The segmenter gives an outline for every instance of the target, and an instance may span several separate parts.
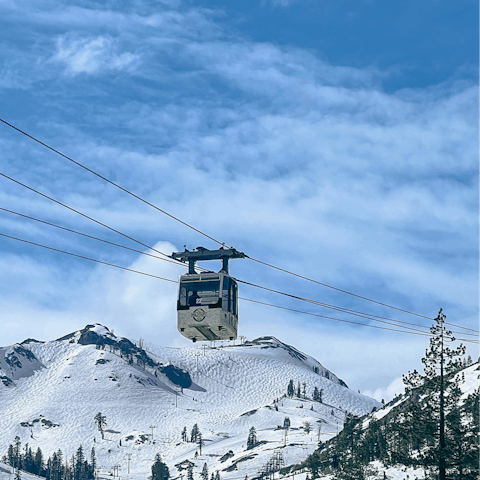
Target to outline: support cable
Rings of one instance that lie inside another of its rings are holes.
[[[184,225],[190,228],[213,241],[221,245],[225,245],[225,244],[189,224],[174,216],[130,191],[122,187],[116,183],[101,175],[57,150],[22,130],[0,118],[0,121],[38,143],[59,155],[103,180],[155,209]]]
[[[1,122],[64,158],[119,189],[173,219],[211,240],[225,247],[226,243],[218,240],[195,227],[185,222],[132,192],[96,172],[38,139],[8,122],[0,118]],[[433,320],[433,318],[419,314],[384,303],[326,284],[302,275],[298,274],[251,257],[246,256],[253,261],[297,277],[352,296],[409,314],[430,320]]]
[[[26,185],[5,174],[0,172],[0,176],[1,176],[31,191],[51,201],[88,219],[93,222],[98,224],[139,244],[162,255],[171,261],[174,262],[170,257],[170,256],[152,247],[109,226],[79,211],[62,203],[61,202]],[[186,265],[181,262],[176,263],[183,266]]]
[[[60,229],[82,236],[124,249],[131,251],[154,258],[171,263],[185,267],[185,264],[176,262],[176,261],[150,254],[145,252],[112,242],[74,230],[39,219],[0,207],[0,210],[6,212],[19,216],[54,227]]]
[[[342,307],[331,305],[313,300],[279,291],[241,280],[237,279],[238,282],[274,293],[286,296],[310,303],[326,308],[362,318],[375,321],[379,323],[384,323],[396,326],[402,326],[400,324],[409,325],[420,328],[429,329],[429,327],[399,320],[358,311],[352,310]],[[180,265],[185,267],[185,264],[176,262],[168,258],[164,258],[153,255],[134,249],[127,247],[96,237],[89,235],[70,229],[42,220],[16,212],[0,207],[0,210],[26,218],[73,233],[122,248],[154,258]],[[477,336],[476,334],[462,333],[465,335],[473,336]],[[456,333],[461,333],[463,332],[453,332]],[[386,322],[381,320],[388,320]]]
[[[121,266],[83,256],[44,245],[15,237],[1,233],[0,236],[29,244],[68,255],[78,258],[94,262],[135,273],[173,283],[177,283],[175,280],[169,279],[155,275]],[[420,336],[430,336],[432,335],[425,332],[418,333],[406,330],[399,330],[356,322],[339,319],[332,317],[328,317],[303,311],[291,309],[289,308],[245,298],[239,297],[240,299],[254,303],[255,303],[295,312],[346,323],[350,323],[367,327],[403,333]],[[480,342],[466,339],[457,339],[465,342],[479,344]],[[400,327],[404,329],[408,327]]]

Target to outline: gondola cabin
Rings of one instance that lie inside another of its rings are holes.
[[[233,249],[222,249],[211,251],[199,246],[196,250],[172,254],[172,258],[189,263],[189,273],[180,277],[177,306],[177,328],[182,335],[194,342],[199,341],[232,340],[236,339],[238,334],[238,284],[228,273],[228,259],[233,258],[245,258],[244,254]],[[223,261],[223,267],[218,273],[212,272],[196,273],[195,268],[195,262],[201,260],[211,260],[218,259]]]
[[[237,338],[238,330],[238,289],[236,281],[225,273],[206,273],[191,275],[181,275],[179,283],[179,291],[177,307],[177,319],[178,329],[181,334],[193,341],[233,340]]]

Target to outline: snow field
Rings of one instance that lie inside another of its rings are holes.
[[[73,336],[73,344],[69,340],[25,345],[45,367],[17,380],[12,388],[0,385],[0,403],[2,410],[0,421],[0,454],[4,453],[16,435],[34,450],[39,446],[47,457],[60,447],[69,459],[81,443],[87,456],[94,446],[102,476],[108,475],[115,465],[121,465],[120,474],[122,478],[144,480],[149,473],[155,454],[160,453],[169,466],[174,478],[178,473],[174,465],[185,460],[194,461],[196,473],[207,463],[210,472],[219,470],[225,480],[255,475],[277,450],[281,449],[286,465],[303,461],[316,447],[318,440],[318,424],[322,421],[322,439],[326,440],[342,428],[345,411],[362,415],[379,406],[378,402],[341,386],[338,379],[332,374],[330,380],[312,370],[316,366],[321,374],[327,370],[311,357],[297,358],[276,343],[269,342],[259,345],[212,349],[200,346],[180,350],[157,347],[148,349],[151,357],[162,364],[170,363],[189,372],[194,384],[183,392],[164,375],[154,376],[151,370],[132,365],[107,350],[97,350],[94,345],[78,345]],[[309,400],[283,398],[290,379],[307,385],[307,396],[311,397],[314,386],[323,390],[323,404]],[[186,425],[188,435],[196,422],[206,443],[201,456],[197,444],[181,442],[181,432]],[[248,432],[251,426],[256,427],[258,439],[262,444],[249,451],[245,451]],[[99,412],[107,416],[107,425],[103,441],[92,419]],[[31,422],[41,417],[59,425],[47,428],[36,421],[33,427],[21,427],[20,422]],[[292,421],[285,448],[283,430],[276,430],[287,415]],[[301,426],[305,420],[312,424],[312,432],[307,436]],[[235,455],[222,464],[218,459],[231,449]],[[249,455],[254,458],[237,463],[237,468],[229,472],[223,471]],[[131,453],[130,474],[127,474],[127,453]],[[274,403],[279,398],[277,412]],[[105,331],[97,328],[99,335]]]

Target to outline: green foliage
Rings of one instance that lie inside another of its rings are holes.
[[[151,476],[148,478],[151,480],[168,480],[170,477],[169,469],[167,465],[162,461],[160,454],[156,454],[154,462],[151,468]]]
[[[247,450],[250,449],[254,448],[258,443],[257,434],[256,436],[256,431],[255,427],[252,426],[250,429],[249,434],[247,440]]]
[[[287,387],[287,396],[291,398],[292,397],[294,396],[295,389],[293,380],[291,379]]]
[[[95,424],[96,424],[99,431],[101,434],[103,440],[104,438],[104,428],[107,424],[106,416],[104,415],[100,412],[98,412],[94,417]]]
[[[196,443],[197,442],[197,438],[199,431],[198,424],[194,424],[191,431],[191,441],[192,443]]]
[[[431,329],[432,337],[424,358],[424,374],[413,372],[404,377],[407,393],[393,401],[398,404],[379,420],[370,417],[366,426],[363,420],[347,414],[342,432],[325,444],[319,441],[319,448],[303,463],[311,472],[313,477],[330,474],[343,480],[360,480],[373,474],[368,468],[368,464],[374,460],[379,460],[386,465],[401,465],[424,468],[428,478],[458,480],[463,479],[474,480],[479,478],[478,460],[479,456],[478,436],[479,426],[479,391],[462,400],[462,394],[459,386],[461,377],[459,369],[464,368],[463,361],[455,359],[465,353],[463,345],[453,350],[445,346],[451,335],[444,327],[444,317],[441,310],[435,324]]]
[[[90,463],[85,457],[82,446],[79,447],[70,464],[65,460],[62,451],[59,449],[52,454],[45,463],[43,454],[39,446],[34,456],[27,442],[24,447],[22,453],[21,443],[19,437],[15,437],[14,445],[10,445],[7,450],[7,454],[2,458],[6,463],[16,469],[20,469],[37,476],[44,477],[48,480],[93,480],[96,466],[95,452],[92,447]]]
[[[207,463],[204,463],[204,465],[201,473],[200,474],[202,480],[209,480],[208,475],[208,468]]]

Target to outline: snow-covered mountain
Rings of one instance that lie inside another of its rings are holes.
[[[346,412],[363,415],[381,406],[377,401],[350,390],[343,381],[313,358],[273,337],[264,337],[238,345],[210,347],[205,345],[179,349],[137,344],[125,338],[118,338],[107,327],[95,324],[54,341],[42,342],[30,339],[16,345],[0,349],[0,456],[17,435],[34,450],[39,446],[47,457],[59,448],[70,457],[81,444],[87,453],[94,446],[102,473],[112,472],[114,465],[121,465],[120,476],[143,479],[149,474],[155,454],[160,453],[168,465],[173,477],[177,477],[188,462],[193,462],[198,473],[206,462],[210,472],[219,470],[223,479],[253,477],[274,455],[286,465],[300,462],[315,449],[318,441],[318,424],[322,425],[322,439],[327,439],[341,430]],[[181,432],[185,426],[189,434],[194,424],[198,425],[205,441],[201,454],[196,444],[182,441]],[[259,445],[246,451],[247,436],[252,425],[256,428]],[[102,439],[93,418],[99,412],[106,416],[105,438]],[[285,398],[289,380],[301,386],[301,397]],[[322,401],[312,401],[312,393],[315,387],[322,393]],[[285,438],[284,418],[289,417],[291,426]],[[130,475],[127,470],[127,454],[131,454]],[[305,421],[312,425],[312,430],[305,429]]]

